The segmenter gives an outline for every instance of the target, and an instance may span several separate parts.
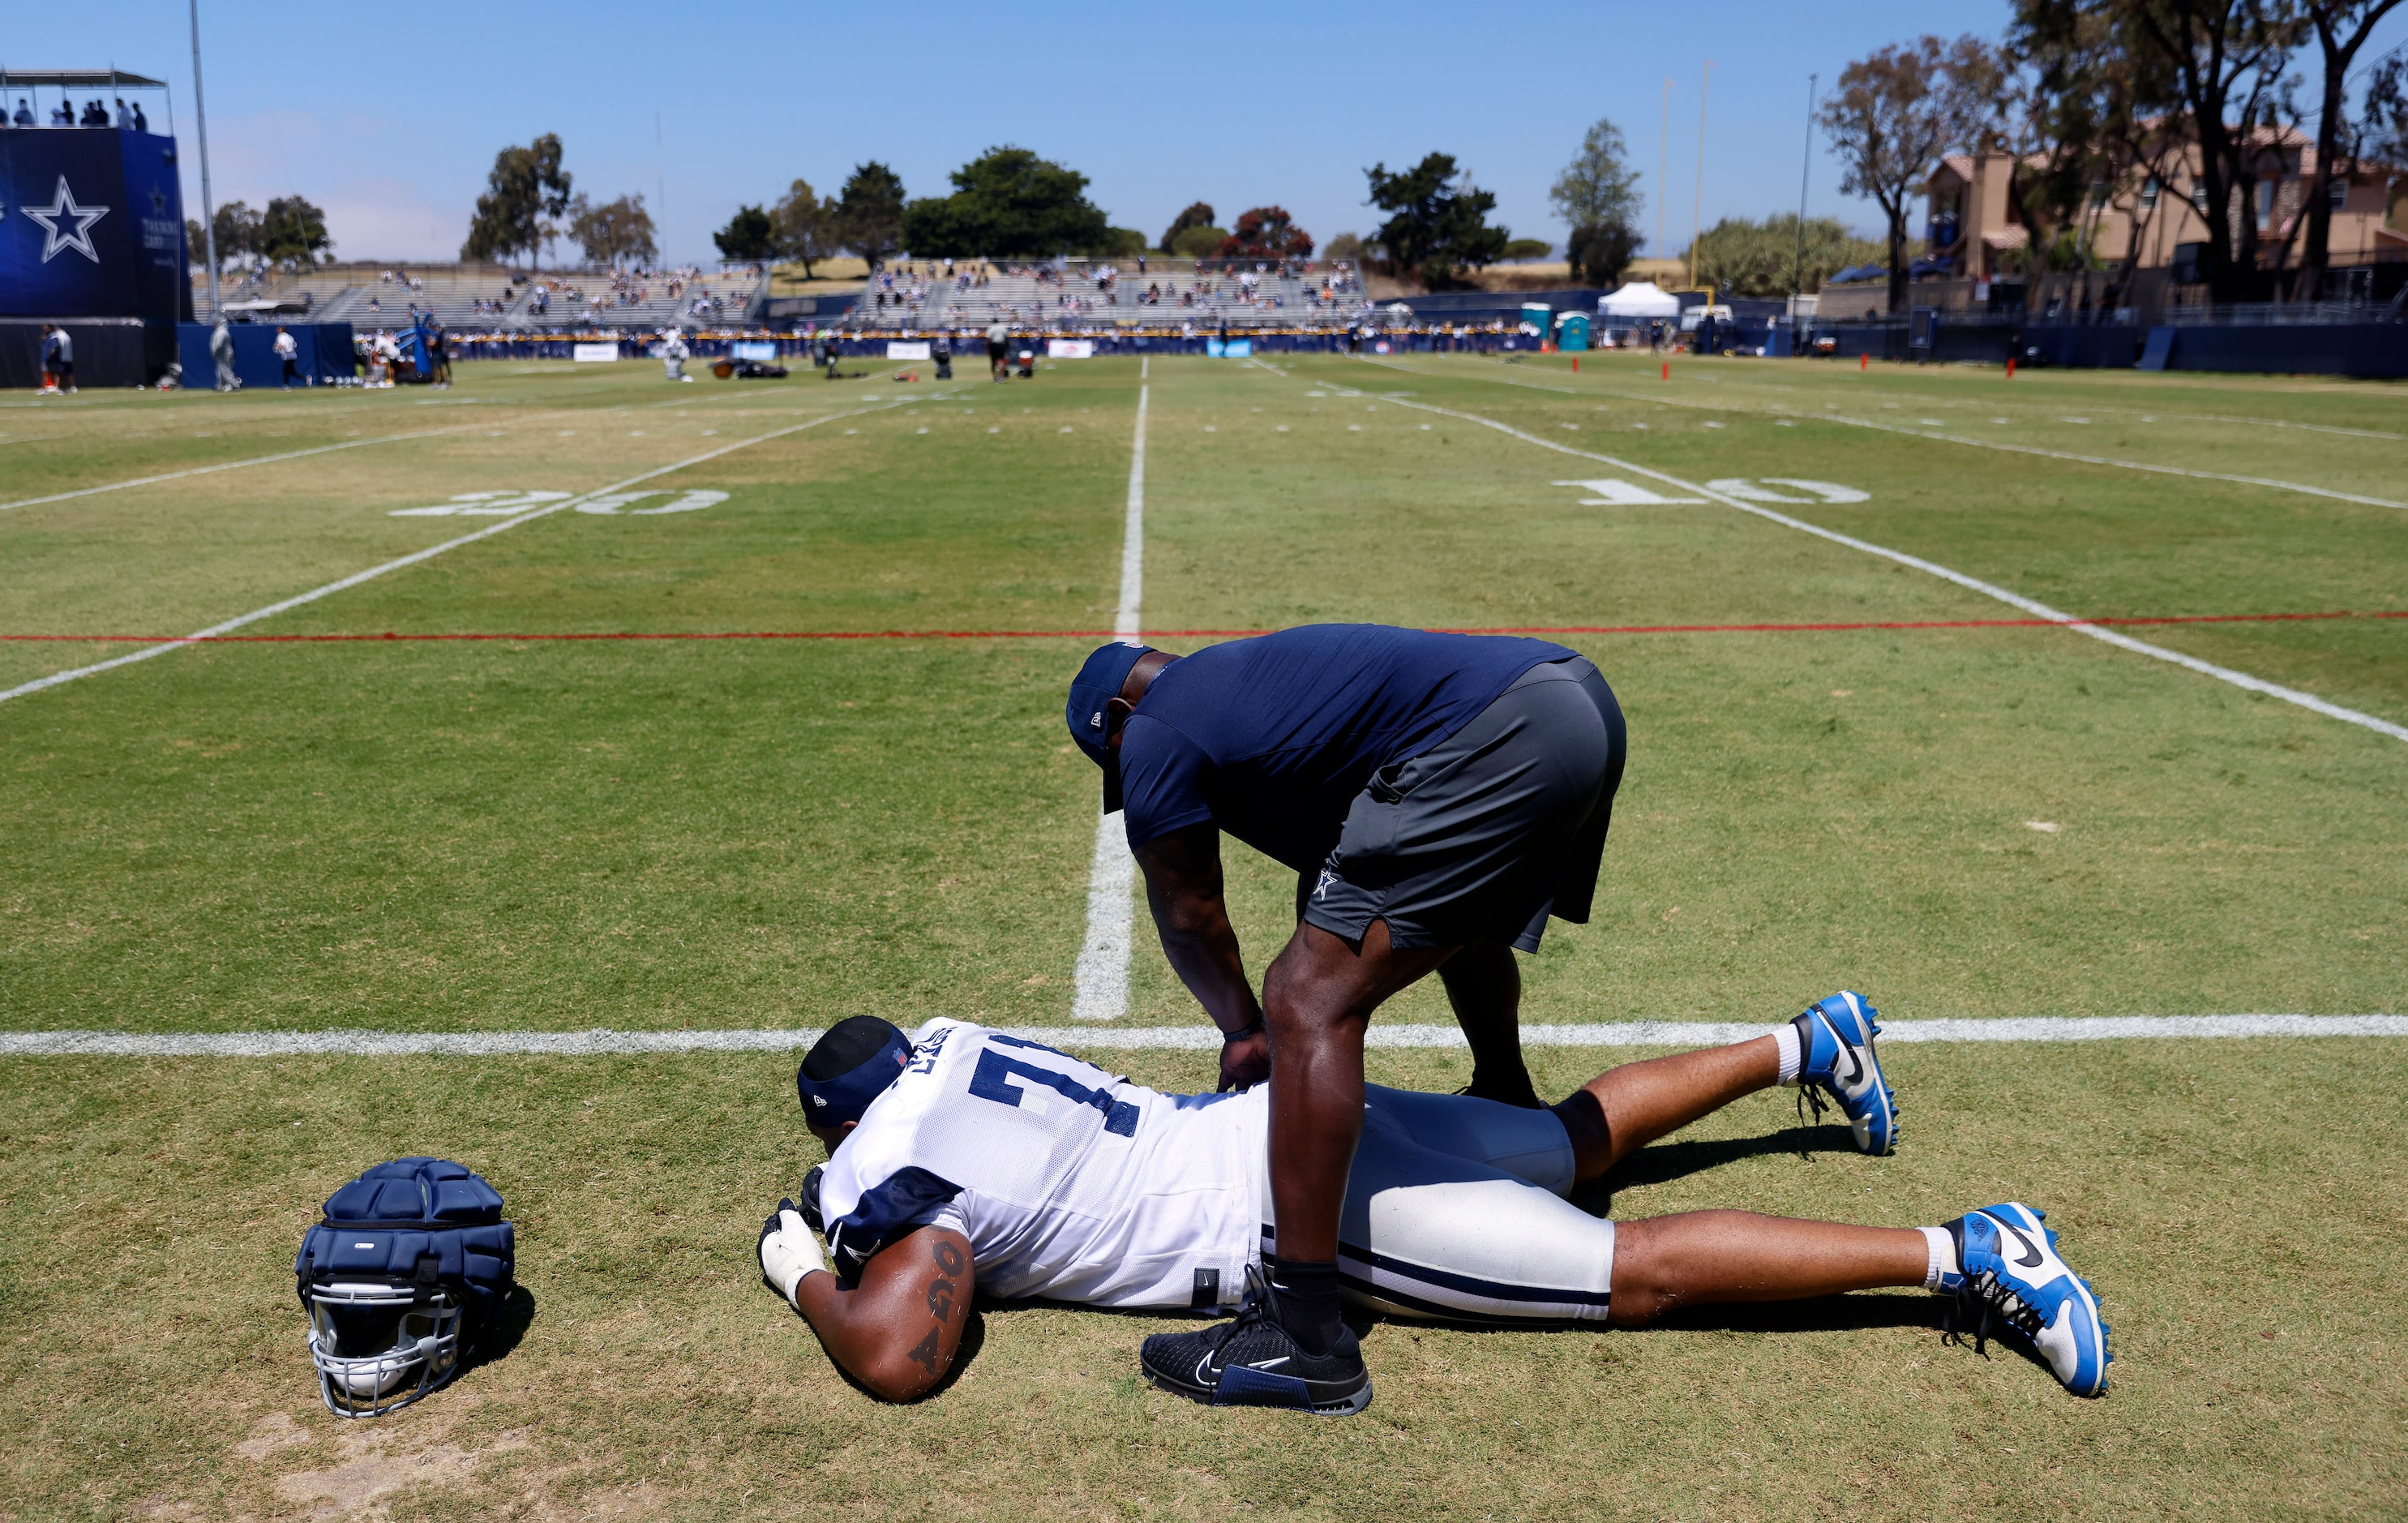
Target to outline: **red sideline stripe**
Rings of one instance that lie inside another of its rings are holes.
[[[0,641],[164,643],[287,643],[394,641],[483,641],[525,642],[603,641],[961,639],[1112,639],[1110,630],[995,629],[983,630],[478,633],[239,634],[199,638],[96,634],[0,634]],[[1632,635],[1743,632],[1835,632],[1878,630],[2053,627],[2064,621],[2021,619],[1470,627],[1443,629],[1439,632],[1493,635]],[[2107,626],[2408,618],[2408,610],[2147,616],[2103,616],[2070,622]],[[1273,632],[1266,629],[1169,629],[1143,631],[1144,638],[1249,638]]]

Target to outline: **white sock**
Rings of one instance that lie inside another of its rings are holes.
[[[1795,1085],[1801,1067],[1802,1059],[1800,1038],[1794,1024],[1784,1024],[1772,1034],[1777,1044],[1779,1058],[1778,1084],[1784,1085]]]
[[[1961,1273],[1954,1238],[1945,1227],[1924,1227],[1919,1229],[1926,1238],[1928,1246],[1928,1265],[1924,1287],[1927,1291],[1937,1292],[1942,1288],[1942,1276]]]

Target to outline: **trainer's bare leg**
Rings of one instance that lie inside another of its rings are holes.
[[[1603,1174],[1637,1149],[1747,1094],[1779,1083],[1779,1044],[1770,1035],[1724,1047],[1704,1049],[1628,1064],[1606,1070],[1553,1108],[1570,1135],[1575,1153],[1575,1181],[1583,1183]]]
[[[1870,1228],[1779,1217],[1719,1209],[1616,1223],[1609,1322],[1618,1327],[1644,1326],[1678,1307],[1727,1302],[1788,1300],[1884,1286],[1921,1286],[1926,1281],[1931,1249],[1919,1229]]]
[[[1361,1128],[1364,1099],[1364,1035],[1369,1017],[1382,1001],[1442,963],[1454,948],[1393,948],[1385,921],[1373,921],[1358,946],[1310,923],[1299,923],[1288,945],[1266,970],[1263,1009],[1271,1044],[1269,1168],[1281,1260],[1335,1261],[1342,1198]]]
[[[1468,1092],[1476,1097],[1533,1109],[1543,1108],[1526,1070],[1519,1037],[1518,1010],[1522,986],[1517,959],[1510,947],[1491,942],[1462,946],[1437,970],[1473,1056],[1473,1073]]]

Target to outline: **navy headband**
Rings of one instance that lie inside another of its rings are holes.
[[[798,1069],[796,1083],[799,1103],[810,1123],[833,1128],[859,1120],[869,1106],[900,1074],[911,1053],[910,1042],[898,1030],[893,1030],[884,1043],[868,1058],[841,1074],[823,1080],[810,1079],[806,1068]]]

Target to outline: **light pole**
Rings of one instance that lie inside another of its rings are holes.
[[[1669,103],[1673,82],[1669,77],[1664,80],[1661,121],[1659,126],[1659,165],[1657,208],[1655,245],[1656,259],[1664,258],[1663,238],[1663,221],[1665,205],[1669,198],[1668,166],[1669,163]]]
[[[207,145],[205,104],[203,99],[200,41],[198,28],[197,0],[190,0],[190,23],[194,66],[194,97],[204,215],[203,222],[209,288],[209,310],[212,321],[222,315],[220,310],[221,294],[220,266],[214,229],[214,211],[210,187],[208,153]]]
[[[1802,295],[1804,236],[1813,136],[1814,102],[1818,75],[1810,73],[1810,83],[1806,116],[1805,147],[1801,164],[1801,188],[1796,243],[1796,262],[1793,274],[1793,300],[1791,306],[1791,317],[1794,323],[1798,314],[1797,298]]]
[[[1693,237],[1689,253],[1689,283],[1694,290],[1698,285],[1698,244],[1701,230],[1702,189],[1704,177],[1707,114],[1707,94],[1713,63],[1709,59],[1704,65],[1701,79],[1699,140],[1696,183],[1696,198],[1693,204]]]

